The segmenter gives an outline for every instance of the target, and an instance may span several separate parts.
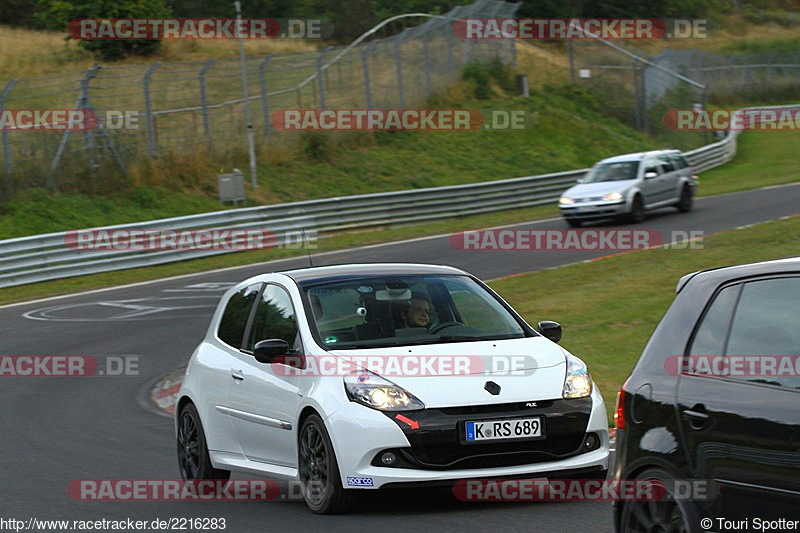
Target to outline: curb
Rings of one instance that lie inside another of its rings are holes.
[[[148,397],[154,408],[158,411],[170,417],[174,416],[177,397],[181,387],[186,369],[185,366],[179,368],[174,371],[167,374],[158,379],[149,392]]]

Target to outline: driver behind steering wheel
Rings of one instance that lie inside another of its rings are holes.
[[[425,296],[418,294],[413,294],[406,307],[400,311],[400,315],[404,328],[422,327],[427,328],[430,320],[430,304]]]

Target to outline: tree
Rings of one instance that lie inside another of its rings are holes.
[[[39,0],[36,17],[49,29],[64,32],[70,20],[85,18],[168,18],[172,11],[165,5],[164,0]],[[117,60],[129,55],[150,55],[158,49],[161,41],[155,40],[81,40],[80,46],[96,52],[105,60]]]

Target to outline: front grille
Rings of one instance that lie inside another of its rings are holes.
[[[403,430],[412,447],[397,450],[400,461],[394,466],[430,469],[460,469],[511,466],[557,460],[587,451],[582,449],[592,407],[592,398],[567,400],[550,400],[536,403],[537,407],[527,407],[527,402],[508,404],[432,409],[402,413],[387,413]],[[466,444],[462,443],[465,422],[503,418],[523,417],[540,416],[543,420],[545,438],[541,440],[517,440]],[[415,430],[394,417],[399,414],[416,421],[420,426]]]

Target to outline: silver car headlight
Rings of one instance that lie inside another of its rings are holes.
[[[562,205],[571,205],[575,203],[574,199],[573,199],[569,197],[561,197],[559,200],[559,204]]]
[[[603,197],[603,201],[609,202],[614,201],[618,201],[623,199],[623,195],[621,193],[617,192],[613,192],[611,193],[605,194]]]
[[[592,391],[592,381],[587,367],[583,361],[576,357],[568,354],[567,356],[567,366],[562,396],[566,399],[583,398],[590,396]]]
[[[344,386],[349,399],[375,409],[386,411],[402,411],[424,409],[425,405],[411,393],[374,373],[366,371],[355,372],[344,377]]]

